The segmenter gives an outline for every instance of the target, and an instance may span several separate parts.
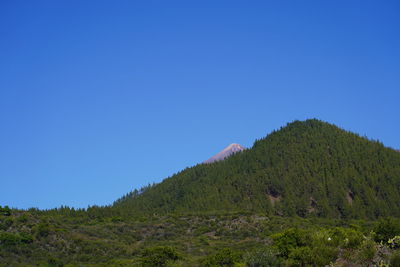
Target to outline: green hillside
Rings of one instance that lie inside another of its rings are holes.
[[[226,211],[236,212],[240,211],[261,212],[271,215],[338,218],[357,218],[372,219],[382,216],[400,216],[400,153],[385,147],[379,141],[373,141],[316,119],[303,121],[295,121],[255,142],[252,148],[236,154],[223,161],[207,164],[201,164],[188,168],[156,185],[137,191],[132,192],[115,202],[114,208],[135,214],[151,214],[211,212]]]

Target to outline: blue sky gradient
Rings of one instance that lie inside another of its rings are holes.
[[[250,147],[255,140],[295,119],[319,118],[373,139],[378,139],[388,146],[400,149],[400,1],[234,1],[0,1],[0,181],[1,185],[0,204],[21,208],[52,208],[62,205],[78,207],[109,204],[132,189],[161,180],[184,168],[203,161],[233,142]]]

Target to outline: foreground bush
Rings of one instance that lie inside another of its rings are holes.
[[[372,261],[376,251],[375,244],[371,239],[366,240],[362,233],[356,230],[350,228],[336,227],[331,228],[325,228],[313,230],[307,230],[291,228],[272,236],[273,241],[273,245],[278,251],[278,255],[284,260],[284,264],[288,266],[326,266],[336,261],[339,256],[339,251],[344,251],[349,250],[358,251],[357,256],[357,261],[363,263]]]
[[[390,260],[390,266],[393,267],[400,267],[400,251],[395,252],[391,257]]]
[[[242,259],[241,258],[240,254],[228,248],[224,248],[226,249],[222,249],[216,253],[205,258],[203,261],[201,266],[208,267],[224,266],[225,267],[232,267],[238,262]]]
[[[158,247],[148,248],[143,251],[141,260],[142,266],[149,267],[157,267],[155,266],[163,267],[167,266],[167,263],[170,262],[178,260],[180,257],[179,255],[174,248],[162,246]]]
[[[374,228],[375,236],[375,241],[380,242],[386,242],[397,235],[400,235],[400,221],[391,217],[387,217],[389,218],[384,218],[379,221]]]
[[[270,247],[264,247],[266,248],[259,249],[255,251],[247,253],[244,257],[244,261],[245,261],[247,267],[277,267],[281,266],[282,262],[277,256],[277,252]]]
[[[307,245],[307,241],[309,241],[309,234],[307,231],[300,229],[295,228],[291,228],[283,232],[273,235],[272,238],[274,243],[274,247],[278,250],[280,256],[285,257],[283,258],[288,258],[291,252],[297,248],[302,247]]]

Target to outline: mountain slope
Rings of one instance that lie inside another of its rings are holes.
[[[353,218],[373,218],[389,215],[400,216],[400,154],[376,141],[372,141],[341,129],[333,125],[314,119],[303,121],[296,121],[255,142],[252,148],[233,155],[224,160],[208,164],[202,164],[186,169],[156,185],[139,192],[135,191],[115,202],[114,208],[137,214],[197,212],[242,211],[264,212],[268,214],[330,217]]]
[[[231,144],[227,147],[221,151],[204,162],[205,163],[212,163],[218,161],[223,160],[228,157],[240,151],[243,151],[245,148],[239,144],[232,143],[234,144]]]

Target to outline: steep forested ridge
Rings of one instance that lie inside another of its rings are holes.
[[[200,164],[182,171],[158,184],[139,192],[131,193],[115,202],[114,208],[140,214],[147,214],[177,212],[253,211],[286,216],[298,215],[304,217],[312,216],[346,218],[375,218],[389,215],[400,216],[400,154],[377,141],[373,141],[316,119],[302,121],[295,121],[255,142],[252,148],[238,153],[222,161],[211,164]]]

